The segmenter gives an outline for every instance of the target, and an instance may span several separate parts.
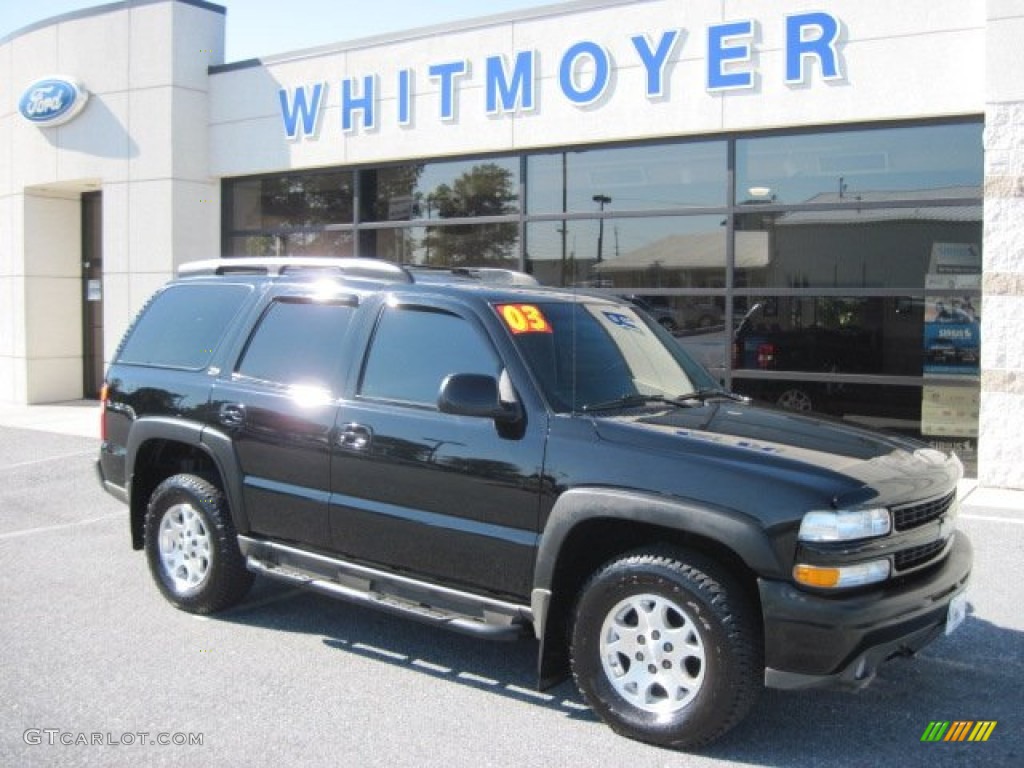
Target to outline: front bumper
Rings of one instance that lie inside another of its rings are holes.
[[[973,559],[973,549],[968,538],[958,530],[948,556],[932,570],[883,588],[846,597],[817,595],[800,590],[788,582],[759,579],[759,587],[764,619],[766,686],[778,688],[859,687],[870,681],[880,664],[895,656],[912,654],[944,632],[950,600],[966,588]]]

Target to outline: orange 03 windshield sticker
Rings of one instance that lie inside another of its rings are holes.
[[[553,333],[552,328],[539,308],[531,304],[504,304],[495,306],[497,311],[513,334],[534,333]]]

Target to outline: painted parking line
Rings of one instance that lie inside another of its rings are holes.
[[[0,470],[17,469],[46,463],[56,461],[60,461],[71,458],[76,458],[86,456],[96,456],[96,450],[64,454],[50,457],[0,466]]]
[[[1018,517],[1007,517],[987,515],[981,515],[969,513],[961,513],[958,519],[975,520],[980,521],[1005,523],[1017,525],[1024,525],[1024,518]]]
[[[56,531],[74,528],[126,517],[123,512],[117,512],[85,520],[75,522],[34,528],[4,533],[0,533],[0,540],[3,540],[42,533],[48,533]]]

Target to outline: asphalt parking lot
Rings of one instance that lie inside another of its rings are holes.
[[[933,644],[914,660],[890,662],[872,685],[856,694],[766,691],[748,719],[720,742],[699,755],[676,753],[626,741],[596,721],[569,682],[543,694],[532,690],[535,647],[529,640],[509,645],[470,639],[261,581],[244,604],[215,618],[197,618],[170,608],[152,586],[143,555],[130,549],[124,507],[99,489],[93,470],[96,438],[0,426],[0,649],[0,765],[159,765],[502,766],[953,766],[1016,766],[1024,764],[1024,617],[1020,599],[1024,567],[1024,510],[1003,502],[967,503],[961,524],[975,542],[976,558],[968,619],[956,633]],[[932,721],[996,721],[986,743],[920,741]]]

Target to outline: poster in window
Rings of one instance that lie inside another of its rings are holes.
[[[929,290],[925,305],[924,330],[924,374],[978,376],[980,372],[980,336],[981,300],[979,294],[981,279],[980,249],[970,244],[934,243],[932,250],[930,270],[926,277],[925,287]]]
[[[924,358],[923,369],[926,382],[922,390],[921,430],[923,435],[977,437],[979,407],[978,388],[928,383],[929,378],[963,377],[969,381],[978,382],[980,373],[981,265],[980,250],[975,244],[935,243],[932,248],[930,267],[924,285],[929,292],[925,304],[923,343]]]

